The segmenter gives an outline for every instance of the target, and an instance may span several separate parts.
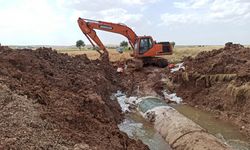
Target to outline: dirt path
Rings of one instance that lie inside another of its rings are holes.
[[[129,139],[127,135],[119,131],[117,125],[123,117],[120,110],[118,103],[110,100],[110,95],[120,86],[119,79],[112,65],[97,61],[91,61],[84,55],[73,57],[63,54],[59,54],[51,49],[41,48],[34,51],[30,50],[13,50],[6,47],[0,47],[0,97],[0,112],[1,110],[0,123],[0,149],[68,149],[148,149],[142,142]]]
[[[224,48],[207,52],[201,52],[197,57],[193,58],[186,58],[184,61],[184,65],[187,67],[185,71],[176,72],[172,77],[175,84],[175,90],[184,100],[188,104],[217,114],[218,118],[225,120],[228,120],[237,125],[242,133],[250,137],[250,48],[245,48],[241,45],[229,43],[227,43]]]

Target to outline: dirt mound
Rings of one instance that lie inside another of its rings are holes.
[[[193,59],[190,57],[185,59],[185,65],[188,69],[189,72],[193,71],[198,73],[205,74],[235,74],[235,73],[241,76],[249,76],[250,72],[250,67],[249,69],[250,61],[250,49],[238,44],[233,44],[227,43],[225,47],[221,49],[217,50],[214,50],[206,52],[202,52],[200,53]]]
[[[10,148],[14,149],[18,148],[25,149],[39,148],[52,149],[64,149],[69,148],[88,149],[148,149],[141,142],[129,139],[125,134],[119,131],[117,125],[122,118],[120,108],[117,102],[110,100],[111,93],[115,91],[119,85],[119,78],[116,74],[115,70],[109,63],[105,63],[97,60],[91,61],[84,55],[73,57],[63,54],[59,54],[51,49],[45,48],[40,48],[34,51],[29,49],[17,50],[13,50],[7,47],[0,47],[0,81],[2,85],[7,85],[7,88],[0,88],[0,92],[7,93],[5,97],[1,98],[1,109],[6,115],[0,117],[1,127],[0,144],[4,148]],[[19,96],[15,95],[16,92]]]
[[[207,52],[202,52],[194,58],[189,57],[184,59],[184,64],[187,70],[178,72],[173,75],[173,79],[176,85],[177,85],[175,90],[177,91],[178,95],[182,96],[186,102],[194,106],[200,107],[208,110],[216,112],[221,118],[226,119],[230,119],[240,127],[244,133],[246,133],[250,136],[250,49],[238,44],[227,43],[224,48]]]

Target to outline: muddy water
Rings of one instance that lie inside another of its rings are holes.
[[[215,120],[215,116],[211,114],[189,106],[180,104],[178,105],[173,105],[174,108],[185,116],[192,120],[198,124],[209,132],[217,137],[223,141],[233,147],[233,149],[238,150],[250,150],[250,141],[247,141],[247,138],[245,137],[239,132],[237,127],[230,124],[230,123],[216,119]]]
[[[218,138],[223,142],[231,146],[233,149],[238,150],[250,150],[250,142],[246,140],[248,139],[246,137],[241,134],[236,126],[234,126],[228,122],[222,121],[214,118],[216,117],[210,113],[202,111],[196,108],[191,107],[186,105],[179,104],[177,105],[171,105],[171,107],[175,108],[177,111],[181,113],[188,118],[192,120],[210,133],[217,137]],[[139,110],[143,112],[147,112],[146,111],[156,107],[163,106],[167,106],[167,104],[163,101],[161,99],[157,98],[149,97],[151,98],[144,98],[143,103],[139,104]]]
[[[137,111],[131,112],[130,111],[128,107],[129,107],[129,105],[125,103],[126,95],[119,91],[112,96],[111,95],[111,99],[117,99],[117,100],[121,107],[123,113],[124,111],[125,115],[125,118],[122,123],[118,125],[119,129],[127,134],[130,138],[138,140],[136,139],[139,139],[140,140],[150,148],[150,150],[171,150],[170,146],[169,146],[159,133],[157,133],[152,124],[146,121]]]
[[[119,125],[119,129],[124,132],[127,133],[128,136],[133,139],[139,139],[145,144],[149,146],[150,150],[171,150],[170,146],[169,146],[161,136],[160,134],[156,132],[153,126],[153,125],[146,121],[144,121],[146,120],[139,115],[141,114],[134,113],[130,113],[125,115],[125,120]]]

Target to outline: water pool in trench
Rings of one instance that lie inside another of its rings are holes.
[[[130,138],[138,140],[139,139],[140,140],[150,148],[150,150],[171,150],[170,146],[169,145],[162,137],[154,128],[152,124],[148,122],[143,118],[141,117],[139,113],[130,113],[125,115],[125,119],[122,123],[118,125],[119,129],[127,134]]]
[[[235,150],[250,150],[250,143],[238,130],[236,126],[234,126],[228,122],[222,121],[215,118],[213,114],[200,110],[196,108],[181,104],[172,105],[170,106],[174,108],[179,112],[199,125],[218,138],[222,141],[230,145]],[[128,134],[129,137],[135,139],[140,139],[144,144],[148,145],[151,150],[169,150],[171,149],[169,145],[154,128],[152,123],[147,122],[137,111],[132,113],[128,113],[125,115],[125,119],[119,126],[120,130]],[[158,98],[151,98],[146,99],[146,100],[142,106],[141,111],[144,112],[149,109],[160,106],[166,106],[167,104],[162,100]]]
[[[250,142],[244,135],[240,133],[238,128],[230,123],[225,121],[219,120],[214,117],[216,116],[212,114],[190,106],[181,104],[176,104],[178,105],[172,105],[172,107],[185,116],[193,121],[198,124],[205,129],[210,133],[214,135],[231,146],[236,150],[250,150]]]

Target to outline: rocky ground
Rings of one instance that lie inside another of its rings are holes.
[[[219,118],[224,120],[228,120],[237,125],[241,131],[249,137],[250,137],[250,49],[238,44],[227,43],[224,48],[207,52],[203,52],[199,53],[197,57],[193,58],[189,57],[184,60],[185,71],[182,70],[171,75],[171,77],[175,85],[175,92],[184,99],[184,102],[196,107],[209,111],[214,112]]]
[[[123,118],[120,107],[116,101],[109,100],[111,93],[116,91],[121,86],[120,82],[120,76],[116,74],[115,68],[108,63],[104,63],[97,60],[91,61],[84,55],[73,57],[63,54],[59,54],[55,51],[45,48],[41,48],[34,51],[29,49],[19,50],[14,50],[7,47],[0,47],[0,140],[0,149],[149,149],[142,142],[129,139],[125,133],[120,132],[117,126]]]

